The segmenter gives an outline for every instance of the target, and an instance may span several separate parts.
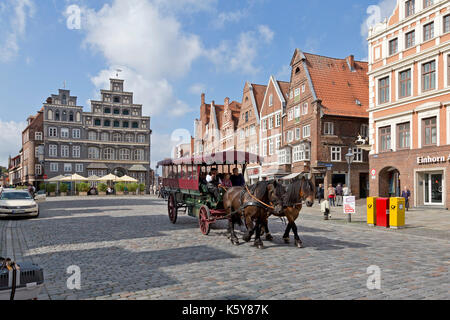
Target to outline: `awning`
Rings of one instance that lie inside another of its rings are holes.
[[[103,163],[92,163],[86,168],[89,169],[108,169],[108,167]]]
[[[137,172],[135,171],[141,172],[145,172],[149,171],[143,166],[141,165],[134,165],[127,170],[130,171]]]
[[[282,178],[282,180],[289,180],[297,178],[300,174],[301,176],[301,173],[293,173],[287,176]]]

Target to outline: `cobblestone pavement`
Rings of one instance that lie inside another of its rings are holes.
[[[233,247],[225,236],[226,223],[222,222],[213,227],[209,236],[202,235],[194,218],[180,215],[176,225],[169,223],[165,202],[149,197],[119,198],[78,198],[50,199],[41,204],[41,215],[38,219],[24,220],[0,220],[0,254],[10,256],[19,261],[33,261],[44,268],[46,286],[38,299],[283,299],[449,299],[450,242],[448,238],[432,231],[415,234],[408,229],[395,231],[368,227],[361,223],[347,224],[338,219],[334,221],[322,221],[317,208],[306,209],[298,221],[299,231],[306,248],[300,249],[282,242],[283,222],[278,219],[270,219],[270,227],[275,239],[272,243],[265,241],[265,249],[257,250],[250,242]],[[72,264],[81,268],[81,290],[68,290],[66,283],[69,276],[66,271]],[[367,289],[367,267],[377,265],[381,270],[381,290]]]

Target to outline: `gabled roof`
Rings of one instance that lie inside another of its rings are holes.
[[[289,92],[289,86],[290,86],[289,82],[277,81],[273,75],[272,75],[269,80],[267,87],[266,85],[266,90],[261,108],[260,113],[262,113],[264,106],[266,102],[268,90],[270,86],[271,82],[272,83],[277,94],[278,98],[281,102],[282,107],[283,109],[286,105],[287,98],[288,96],[287,92]]]
[[[259,115],[261,110],[267,86],[263,85],[255,84],[251,84],[251,85],[253,88],[253,94],[255,99],[257,111],[258,116]]]
[[[303,53],[306,59],[304,62],[318,100],[321,100],[321,103],[324,108],[324,114],[355,117],[368,117],[369,97],[368,64],[367,62],[354,61],[352,56],[345,59],[339,59],[326,57],[307,53]],[[356,104],[359,100],[360,105]],[[351,68],[353,62],[353,67]]]

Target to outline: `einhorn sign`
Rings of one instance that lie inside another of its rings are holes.
[[[417,164],[421,165],[426,164],[436,164],[450,162],[450,154],[447,159],[445,156],[432,157],[428,156],[424,157],[417,157]]]

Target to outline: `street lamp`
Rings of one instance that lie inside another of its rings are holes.
[[[350,195],[351,193],[351,165],[354,160],[355,155],[353,152],[352,148],[349,148],[349,150],[347,154],[345,156],[346,159],[348,164],[348,171],[347,184],[349,192]],[[349,213],[347,218],[348,222],[351,222],[351,213]]]

